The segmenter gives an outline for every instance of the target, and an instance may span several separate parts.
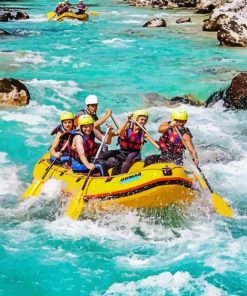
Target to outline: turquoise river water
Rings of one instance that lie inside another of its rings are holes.
[[[194,142],[199,154],[200,164],[212,187],[230,203],[235,212],[234,220],[215,215],[211,203],[210,196],[204,196],[182,209],[170,208],[157,212],[126,211],[101,215],[76,222],[66,218],[57,217],[56,212],[59,184],[53,180],[42,197],[20,203],[19,197],[31,182],[33,167],[38,159],[46,152],[52,140],[50,132],[57,122],[60,111],[69,110],[75,112],[84,106],[84,97],[89,94],[96,94],[100,99],[99,114],[103,114],[106,108],[111,108],[119,124],[125,119],[127,114],[138,108],[147,108],[150,113],[148,129],[154,137],[158,138],[157,127],[162,120],[167,120],[172,109],[165,107],[163,97],[168,99],[178,95],[191,94],[203,102],[215,91],[227,87],[234,76],[247,68],[247,50],[243,49],[219,47],[215,34],[201,31],[202,17],[185,10],[170,11],[131,7],[119,1],[108,0],[88,2],[90,11],[98,12],[98,16],[91,16],[88,22],[66,21],[59,23],[47,20],[46,13],[55,9],[56,0],[15,1],[1,1],[1,6],[20,7],[28,12],[31,19],[24,21],[1,23],[1,28],[15,34],[0,38],[0,77],[10,77],[23,80],[32,94],[30,104],[25,107],[0,110],[0,295],[16,296],[95,295],[246,295],[247,288],[246,223],[247,219],[246,192],[247,140],[247,111],[225,111],[219,103],[209,110],[202,107],[180,106],[189,112],[188,126],[194,135]],[[141,25],[152,17],[162,17],[167,20],[168,28],[148,29]],[[191,15],[192,23],[176,25],[176,18]],[[157,152],[148,143],[143,152],[143,156]]]

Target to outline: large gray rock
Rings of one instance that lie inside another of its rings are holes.
[[[203,27],[203,31],[217,31],[217,37],[221,45],[236,46],[247,46],[247,0],[232,0],[232,2],[226,3],[216,8],[210,16],[209,19],[205,20]]]
[[[197,0],[196,3],[196,13],[206,14],[207,13],[211,13],[214,9],[222,4],[223,4],[224,0]]]
[[[226,91],[224,101],[224,105],[226,108],[243,109],[247,110],[247,72],[243,72],[233,78],[230,86]]]
[[[28,104],[30,99],[30,95],[28,90],[26,86],[18,80],[10,78],[2,78],[4,79],[0,79],[0,107],[8,107],[23,106]]]
[[[146,22],[143,26],[144,27],[166,27],[166,21],[164,19],[160,18],[156,18],[151,20],[150,20]]]
[[[220,45],[233,46],[237,46],[246,47],[247,45],[247,22],[242,22],[242,20],[233,18],[233,19],[228,22],[228,23],[221,26],[219,28],[217,32],[217,39],[219,40],[220,44]]]
[[[227,89],[216,92],[210,96],[207,100],[205,105],[206,107],[210,107],[214,105],[216,103],[221,100],[223,101],[223,105],[225,108],[234,109],[242,109],[247,110],[247,72],[243,72],[233,78],[231,84]]]
[[[165,9],[165,8],[169,8],[188,7],[195,7],[196,3],[196,0],[126,0],[127,3],[132,6],[136,6],[149,7]]]

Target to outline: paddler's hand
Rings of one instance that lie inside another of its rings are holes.
[[[169,127],[173,128],[174,127],[177,125],[176,121],[171,121],[169,125]]]
[[[195,158],[194,156],[193,161],[196,166],[200,165],[199,164],[199,161],[197,157]]]
[[[61,153],[60,152],[55,152],[53,156],[58,159],[59,157],[60,159]]]
[[[105,112],[108,117],[111,116],[112,112],[112,110],[110,109],[106,109],[106,111]]]
[[[108,130],[109,127],[109,135],[112,135],[113,126],[109,124],[106,125]]]
[[[127,117],[127,121],[131,121],[132,117],[133,117],[133,113],[129,114]]]
[[[90,162],[87,166],[88,169],[91,170],[95,169],[95,165],[91,163]]]

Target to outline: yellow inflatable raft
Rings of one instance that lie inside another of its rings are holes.
[[[76,14],[72,12],[66,12],[58,16],[57,17],[57,21],[62,21],[64,19],[76,19],[82,21],[87,21],[89,19],[89,15],[87,14]]]
[[[83,209],[90,208],[95,208],[103,210],[116,205],[120,205],[133,208],[161,208],[171,204],[182,203],[189,202],[197,196],[199,190],[194,186],[197,180],[201,185],[201,180],[194,173],[185,171],[185,168],[171,163],[161,163],[143,167],[144,161],[135,162],[128,173],[115,176],[103,177],[90,176],[83,192],[82,187],[88,174],[75,173],[67,166],[53,165],[45,177],[46,178],[42,178],[50,166],[50,155],[48,152],[38,161],[34,169],[33,175],[34,183],[23,193],[22,200],[34,196],[41,194],[42,184],[52,178],[63,181],[63,191],[65,191],[68,199],[81,191],[84,202]],[[70,204],[68,200],[66,205]]]

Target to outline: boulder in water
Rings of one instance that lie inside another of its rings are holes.
[[[226,94],[224,98],[224,107],[236,109],[243,109],[247,110],[247,72],[243,72],[233,78],[230,87],[226,90]]]
[[[220,6],[223,2],[223,0],[197,0],[196,7],[196,13],[204,14],[211,13],[216,7]]]
[[[160,18],[156,18],[151,20],[150,20],[146,22],[143,26],[144,27],[166,27],[166,21],[164,19]]]
[[[231,84],[227,89],[216,92],[209,97],[206,102],[205,107],[211,107],[217,102],[221,100],[223,101],[223,105],[225,108],[234,109],[242,109],[247,110],[247,72],[243,72],[233,78]]]
[[[29,19],[29,15],[25,12],[21,11],[17,11],[15,18],[17,20],[22,20]]]
[[[232,0],[231,2],[227,2],[220,6],[215,9],[208,19],[204,21],[203,30],[206,31],[217,31],[217,37],[221,45],[234,46],[247,46],[247,17],[246,19],[247,11],[247,0]]]
[[[171,104],[187,104],[195,106],[200,106],[204,105],[204,103],[200,101],[192,95],[190,94],[186,95],[182,96],[184,97],[177,96],[172,98],[171,100]]]
[[[182,17],[184,18],[180,18],[176,20],[177,25],[178,24],[187,22],[191,22],[191,18],[189,17]]]
[[[21,82],[18,80],[10,78],[2,78],[4,79],[0,79],[0,106],[3,107],[8,107],[23,106],[28,104],[30,99],[30,95],[28,90],[26,86]]]

